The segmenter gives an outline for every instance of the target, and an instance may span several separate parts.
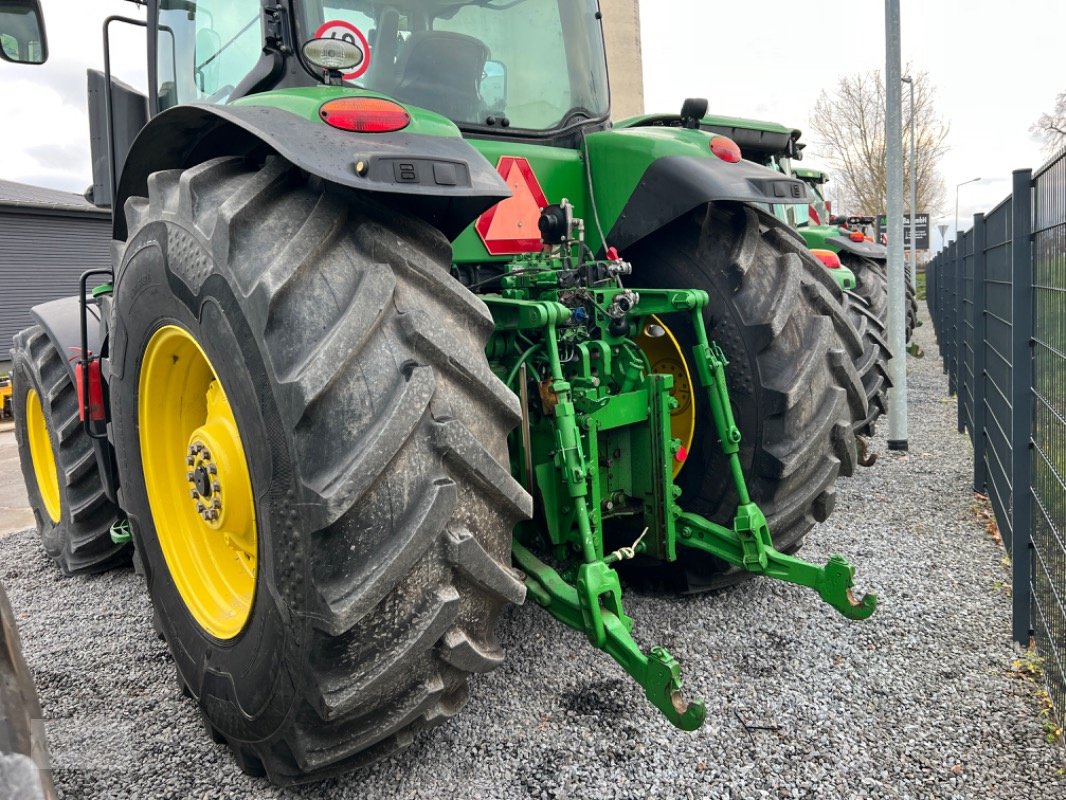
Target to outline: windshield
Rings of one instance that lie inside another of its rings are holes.
[[[575,121],[605,117],[610,107],[597,0],[478,0],[464,3],[441,0],[328,0],[323,3],[303,2],[303,38],[332,37],[349,39],[367,50],[367,59],[344,78],[352,83],[443,114],[459,124],[496,126],[538,131],[554,130]]]

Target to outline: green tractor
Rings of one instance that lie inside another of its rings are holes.
[[[856,463],[852,421],[866,414],[866,397],[852,361],[863,345],[841,306],[839,288],[791,230],[758,204],[807,198],[801,182],[741,160],[734,143],[699,130],[707,101],[688,101],[671,129],[611,129],[600,11],[596,0],[338,0],[332,4],[251,0],[149,0],[147,24],[149,91],[146,99],[104,74],[90,78],[91,114],[103,118],[92,197],[114,207],[113,271],[84,274],[78,295],[33,309],[36,324],[17,336],[13,351],[16,430],[28,493],[47,549],[67,573],[106,568],[133,555],[185,691],[200,705],[210,735],[228,744],[242,768],[285,785],[370,764],[455,714],[467,700],[469,675],[494,669],[504,657],[493,630],[504,606],[529,598],[613,657],[672,724],[690,731],[704,722],[705,704],[683,697],[679,663],[665,648],[636,645],[616,566],[635,559],[676,566],[711,583],[754,573],[806,586],[850,619],[869,617],[877,600],[852,594],[853,568],[839,555],[819,567],[785,553],[832,507],[834,480]],[[0,12],[0,31],[23,41],[21,61],[43,61],[43,26],[27,37],[25,17],[40,18],[37,0],[8,1]]]
[[[822,170],[792,166],[791,174],[807,183],[811,202],[805,211],[799,213],[799,228],[810,245],[824,247],[840,254],[842,260],[857,266],[860,279],[856,291],[868,301],[872,310],[887,324],[888,308],[887,249],[883,242],[875,242],[875,218],[871,216],[848,216],[834,215],[823,189],[830,179]],[[916,292],[909,264],[905,268],[906,294],[905,340],[910,343],[913,330],[919,324],[917,315],[918,307]]]

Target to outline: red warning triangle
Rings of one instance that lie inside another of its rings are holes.
[[[502,156],[497,166],[498,172],[505,180],[513,193],[511,197],[499,203],[480,217],[476,225],[476,229],[490,255],[518,254],[539,251],[542,247],[538,223],[541,210],[549,204],[527,159],[519,157]]]

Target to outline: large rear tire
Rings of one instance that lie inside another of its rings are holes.
[[[105,494],[93,445],[80,420],[77,393],[64,359],[42,327],[35,325],[16,333],[12,350],[12,399],[21,468],[28,498],[44,548],[66,574],[99,572],[129,562],[130,547],[112,542],[111,529],[121,513]]]
[[[634,284],[665,288],[694,287],[709,291],[711,299],[704,316],[710,336],[720,344],[728,358],[727,381],[742,439],[740,457],[751,495],[764,511],[777,549],[793,553],[814,524],[827,518],[835,505],[835,479],[852,474],[857,463],[853,421],[867,417],[866,391],[852,364],[863,357],[864,345],[847,317],[839,287],[807,250],[802,239],[774,217],[745,204],[717,203],[678,221],[626,253],[634,266]],[[682,488],[681,506],[725,525],[731,525],[738,501],[709,411],[697,415],[696,430],[689,458],[675,481]],[[655,571],[654,575],[685,591],[701,591],[733,584],[749,575],[696,551],[680,548],[680,570]],[[684,328],[674,331],[686,352],[691,352],[692,332]]]
[[[506,436],[519,420],[518,400],[490,371],[483,348],[494,326],[485,306],[449,275],[450,244],[425,223],[372,207],[271,157],[260,169],[230,158],[150,176],[148,199],[131,199],[125,208],[130,232],[117,273],[112,332],[114,430],[123,494],[161,633],[168,642],[182,684],[199,703],[211,735],[228,743],[242,768],[282,784],[312,780],[373,762],[410,743],[416,733],[450,718],[466,702],[468,674],[494,669],[504,657],[493,631],[503,605],[524,600],[524,587],[510,567],[511,527],[532,510],[531,499],[510,476]],[[236,431],[210,455],[195,447],[199,421],[208,428],[222,389]],[[253,579],[216,579],[208,565],[213,533],[237,542],[233,556]],[[183,435],[156,440],[152,430],[166,431],[166,406],[156,387],[196,386],[172,414]],[[223,517],[207,520],[214,498],[198,470],[217,459]],[[229,597],[239,618],[231,626],[210,593]],[[242,487],[228,488],[233,475],[246,475],[251,487],[242,506]],[[179,553],[175,532],[204,543]]]
[[[869,309],[881,322],[887,332],[888,316],[888,289],[887,266],[885,262],[841,252],[840,256],[843,264],[848,267],[855,273],[857,282],[855,292],[869,303]],[[905,340],[910,343],[913,330],[917,323],[917,305],[916,294],[910,283],[910,271],[909,266],[905,269],[906,288],[905,311]]]
[[[883,322],[874,315],[865,299],[853,292],[844,292],[843,302],[850,320],[858,333],[864,345],[862,356],[855,363],[855,368],[862,381],[867,399],[867,414],[865,418],[855,420],[853,427],[856,436],[872,436],[875,432],[876,422],[888,409],[888,390],[892,385],[888,370],[890,351]]]

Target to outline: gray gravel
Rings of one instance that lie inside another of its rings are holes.
[[[802,555],[815,560],[840,551],[858,565],[860,586],[880,593],[882,608],[870,622],[849,623],[804,590],[761,579],[716,596],[662,599],[626,594],[641,642],[666,645],[683,662],[687,693],[707,699],[708,723],[690,735],[670,728],[611,660],[531,606],[506,614],[499,633],[510,655],[503,668],[474,682],[468,707],[453,722],[424,735],[406,752],[356,775],[289,793],[241,775],[224,749],[205,737],[194,705],[179,694],[166,648],[152,633],[148,602],[140,580],[128,570],[94,578],[62,579],[28,532],[0,538],[0,576],[20,617],[26,657],[38,681],[60,792],[68,798],[350,798],[446,797],[493,798],[1002,798],[1006,800],[1066,798],[1063,747],[1044,743],[1032,684],[1010,677],[1009,601],[1000,588],[1003,553],[976,521],[970,484],[971,447],[955,430],[955,415],[927,320],[916,336],[930,357],[911,363],[911,453],[903,456],[886,453],[883,431],[875,443],[882,456],[877,466],[841,484],[837,512],[811,535]]]

